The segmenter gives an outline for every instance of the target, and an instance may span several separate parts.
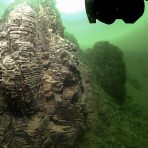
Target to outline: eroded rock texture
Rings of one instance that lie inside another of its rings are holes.
[[[81,82],[80,72],[78,67],[77,50],[76,46],[70,42],[62,38],[63,34],[63,28],[59,16],[54,8],[54,6],[47,2],[44,2],[33,8],[26,4],[20,4],[13,10],[10,13],[0,25],[0,101],[0,147],[20,148],[57,147],[55,148],[70,147],[76,147],[75,142],[76,144],[77,139],[81,133],[83,126],[84,116],[83,109],[84,103],[82,95],[83,88]]]

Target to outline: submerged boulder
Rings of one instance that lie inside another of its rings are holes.
[[[83,89],[81,78],[81,73],[79,69],[77,53],[77,47],[69,41],[62,38],[63,34],[63,27],[59,15],[55,9],[55,6],[49,2],[45,1],[40,3],[36,6],[32,6],[32,7],[25,3],[17,5],[1,22],[0,39],[0,116],[0,147],[10,147],[14,148],[19,147],[26,148],[49,147],[76,147],[75,143],[82,132],[84,120],[85,116],[84,117]]]
[[[86,52],[86,56],[83,57],[84,61],[85,60],[92,70],[93,73],[95,77],[95,81],[99,83],[104,89],[108,94],[115,98],[120,102],[121,102],[125,99],[126,95],[126,89],[125,85],[126,81],[126,69],[125,64],[123,58],[123,54],[121,50],[117,47],[113,45],[108,42],[104,41],[99,41],[94,45],[92,49],[88,49]]]

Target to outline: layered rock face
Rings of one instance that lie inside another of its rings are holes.
[[[7,23],[5,24],[5,28],[1,28],[3,29],[1,33],[1,47],[0,45],[1,51],[1,62],[2,76],[1,80],[2,86],[2,94],[4,94],[5,98],[5,100],[4,100],[7,104],[10,110],[16,114],[21,114],[26,113],[30,114],[36,107],[37,103],[39,99],[41,83],[42,75],[42,65],[41,61],[36,55],[34,43],[35,43],[35,37],[36,29],[34,21],[35,17],[34,16],[33,11],[30,7],[21,5],[18,8],[10,13]]]
[[[41,3],[37,6],[32,8],[26,4],[20,4],[13,10],[10,13],[0,25],[0,101],[0,147],[22,148],[53,147],[76,147],[75,142],[76,144],[77,139],[81,133],[83,126],[84,116],[83,89],[81,82],[80,72],[78,67],[77,50],[76,46],[70,42],[62,38],[63,32],[63,28],[60,19],[53,6],[49,3]]]

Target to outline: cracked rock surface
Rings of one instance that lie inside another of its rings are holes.
[[[75,143],[83,131],[84,115],[84,105],[83,88],[81,80],[81,73],[79,69],[79,63],[77,55],[77,47],[70,42],[62,38],[63,34],[63,27],[59,16],[55,10],[55,7],[48,2],[41,3],[37,7],[32,7],[24,3],[16,6],[0,23],[0,147],[21,148],[34,148],[49,147],[53,148],[76,147]]]

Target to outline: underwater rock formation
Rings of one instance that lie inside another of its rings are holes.
[[[121,82],[126,78],[125,70],[125,66],[122,58],[123,54],[118,48],[107,42],[99,42],[93,47],[97,47],[96,48],[84,50],[80,50],[80,55],[81,59],[88,67],[83,65],[82,78],[85,78],[85,94],[88,99],[89,103],[87,103],[87,112],[86,125],[87,129],[81,138],[80,147],[84,148],[108,148],[123,147],[127,148],[130,147],[143,148],[147,147],[148,143],[147,139],[148,135],[147,136],[148,130],[146,124],[145,125],[147,118],[143,117],[142,110],[142,106],[134,103],[131,97],[127,96],[123,97],[124,95],[121,93],[122,87],[126,87]],[[116,101],[113,96],[113,95],[108,92],[101,84],[101,79],[106,85],[111,83],[113,87],[110,87],[110,91],[115,92],[119,92],[122,97],[116,96]],[[87,73],[88,69],[90,69],[91,73]],[[118,85],[121,83],[122,85]],[[114,73],[114,75],[111,74]]]
[[[70,41],[75,44],[78,48],[80,48],[79,45],[79,44],[76,38],[73,34],[70,33],[65,31],[64,34],[64,38]]]
[[[120,102],[120,101],[122,102],[126,96],[126,90],[125,86],[126,80],[126,71],[125,64],[123,58],[123,54],[121,50],[117,47],[113,45],[108,42],[102,41],[96,42],[92,49],[88,49],[85,56],[82,58],[85,59],[86,57],[86,61],[89,61],[88,64],[91,68],[93,73],[95,76],[95,81],[99,82],[106,92],[110,95],[115,98]]]
[[[83,129],[84,115],[83,88],[80,75],[81,73],[78,67],[77,47],[70,42],[62,38],[63,34],[63,27],[58,14],[53,5],[49,2],[41,2],[36,6],[31,8],[30,6],[24,3],[16,6],[9,14],[5,16],[5,19],[1,21],[0,28],[0,105],[0,147],[22,148],[53,147],[59,148],[66,147],[76,147],[75,144]]]

